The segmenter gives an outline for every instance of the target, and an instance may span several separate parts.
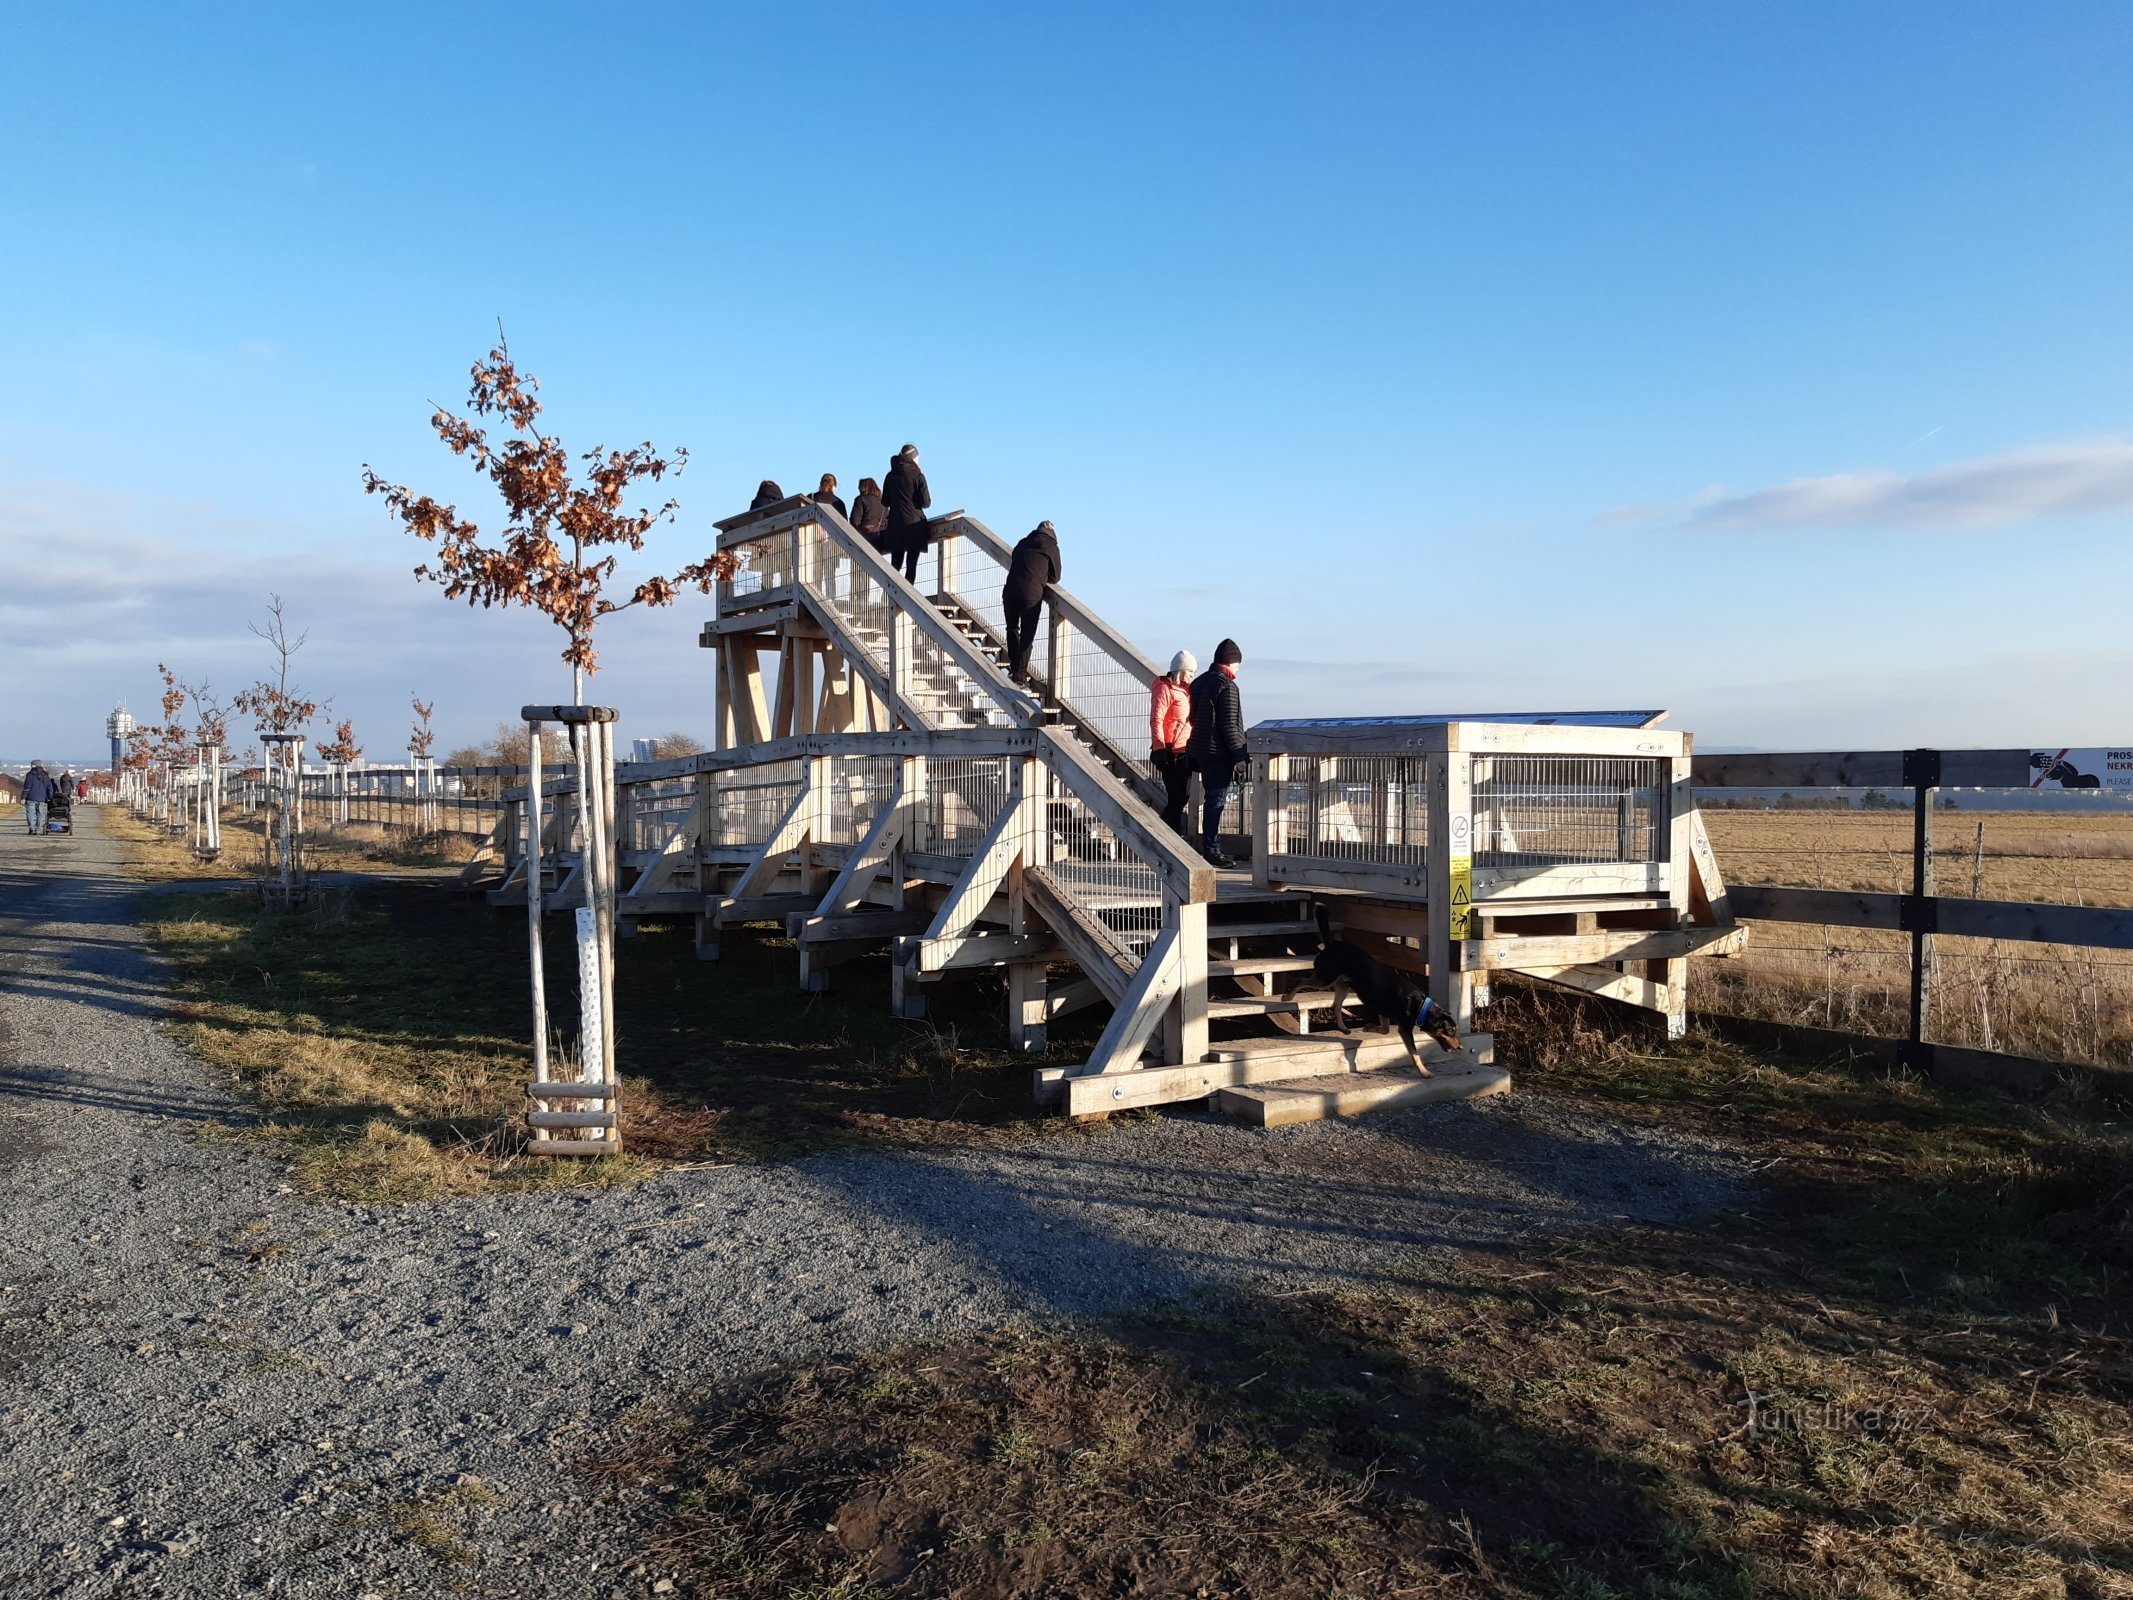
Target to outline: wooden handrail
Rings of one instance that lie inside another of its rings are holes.
[[[1135,674],[1146,689],[1162,674],[1161,669],[1126,638],[1063,586],[1047,585],[1046,598],[1086,636],[1095,639],[1114,662]],[[945,520],[1005,568],[1011,560],[1011,547],[977,518],[964,513]]]

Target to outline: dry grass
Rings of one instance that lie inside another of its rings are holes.
[[[1938,1041],[2096,1065],[2133,1067],[2133,952],[1941,937],[1936,940],[1936,965],[1929,988],[1929,1037]],[[1693,1003],[1710,1010],[1889,1036],[1902,1035],[1908,1020],[1908,936],[1892,931],[1756,924],[1748,948],[1739,959],[1692,963]],[[2133,815],[1935,812],[1936,887],[1943,894],[2066,904],[2133,906]],[[1906,812],[1720,810],[1706,813],[1722,869],[1730,882],[1905,893],[1910,885],[1911,816]]]
[[[128,869],[136,878],[159,882],[258,878],[265,873],[264,837],[258,818],[232,813],[222,824],[223,849],[214,860],[201,860],[192,853],[184,834],[135,816],[121,806],[98,807],[90,824],[125,843]],[[306,838],[305,859],[314,873],[379,872],[427,873],[461,865],[471,858],[480,841],[468,835],[452,833],[421,834],[371,823],[353,823],[339,828],[314,830]]]
[[[696,961],[689,928],[648,926],[626,946],[617,973],[625,1159],[553,1162],[523,1155],[524,1085],[531,1076],[524,924],[432,879],[395,875],[316,893],[301,911],[273,912],[245,892],[171,894],[156,908],[150,930],[171,962],[181,1035],[195,1052],[231,1072],[308,1188],[374,1201],[637,1177],[666,1160],[746,1160],[835,1146],[998,1139],[1032,1127],[1030,1067],[1083,1056],[1100,1018],[1077,1018],[1047,1058],[1019,1055],[1006,1047],[998,981],[976,980],[936,994],[936,1020],[914,1024],[889,1017],[886,960],[839,967],[837,994],[798,995],[790,940],[734,933],[716,966]],[[575,1036],[575,1004],[567,978],[551,977],[550,1018],[566,1040]],[[573,970],[568,925],[551,918],[547,967],[552,976]]]

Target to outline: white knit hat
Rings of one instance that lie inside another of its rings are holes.
[[[1182,670],[1188,674],[1197,674],[1197,662],[1189,651],[1180,650],[1174,656],[1170,664],[1170,672],[1174,674]]]

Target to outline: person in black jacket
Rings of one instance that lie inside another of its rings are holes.
[[[819,488],[812,497],[816,503],[832,507],[842,516],[848,515],[846,503],[836,492],[838,481],[833,474],[826,473],[821,476]]]
[[[1029,662],[1048,586],[1061,580],[1062,564],[1054,524],[1046,519],[1013,548],[1002,595],[1010,678],[1019,685],[1027,682]]]
[[[785,498],[784,494],[780,487],[772,480],[762,480],[749,508],[751,512],[760,510]]]
[[[889,512],[889,527],[886,548],[892,563],[901,567],[907,579],[915,584],[920,558],[930,542],[930,527],[926,514],[931,504],[930,490],[919,465],[917,446],[907,443],[891,461],[883,496]]]
[[[886,551],[889,522],[889,514],[878,483],[871,476],[859,479],[858,490],[850,515],[853,526],[877,548]]]
[[[1201,773],[1204,798],[1201,849],[1208,862],[1221,869],[1236,865],[1219,848],[1220,821],[1229,795],[1249,754],[1239,691],[1236,679],[1242,651],[1233,639],[1224,638],[1215,650],[1212,669],[1195,678],[1190,686],[1192,731],[1188,752]]]

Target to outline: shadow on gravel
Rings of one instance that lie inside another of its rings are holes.
[[[1417,1248],[1497,1248],[1529,1236],[1555,1237],[1589,1226],[1672,1222],[1741,1200],[1738,1164],[1627,1137],[1603,1122],[1546,1125],[1518,1116],[1449,1106],[1352,1124],[1265,1133],[1212,1120],[1174,1118],[967,1159],[953,1153],[915,1153],[880,1166],[808,1160],[796,1169],[844,1205],[931,1234],[1034,1305],[1061,1315],[1085,1315],[1255,1279],[1305,1279],[1361,1286],[1406,1281]]]
[[[1677,1064],[1682,1083],[1770,1167],[1754,1188],[1636,1123],[1552,1107],[1393,1119],[1313,1145],[1305,1130],[1194,1143],[1180,1123],[1109,1129],[1079,1147],[984,1161],[941,1155],[799,1168],[847,1205],[947,1240],[968,1266],[1021,1288],[1041,1326],[776,1371],[715,1396],[630,1471],[700,1484],[659,1548],[737,1600],[848,1590],[891,1595],[1321,1598],[1328,1595],[1742,1597],[1816,1593],[2117,1595],[2133,1566],[2122,1417],[2133,1383],[2122,1285],[2133,1264],[2133,1167],[2119,1126],[1841,1075],[1752,1077]],[[1292,1242],[1323,1287],[1280,1288]]]
[[[154,1119],[189,1123],[214,1122],[229,1126],[249,1125],[255,1118],[223,1097],[203,1089],[198,1095],[140,1093],[64,1066],[42,1068],[15,1062],[0,1063],[0,1105],[64,1104],[121,1112]]]

